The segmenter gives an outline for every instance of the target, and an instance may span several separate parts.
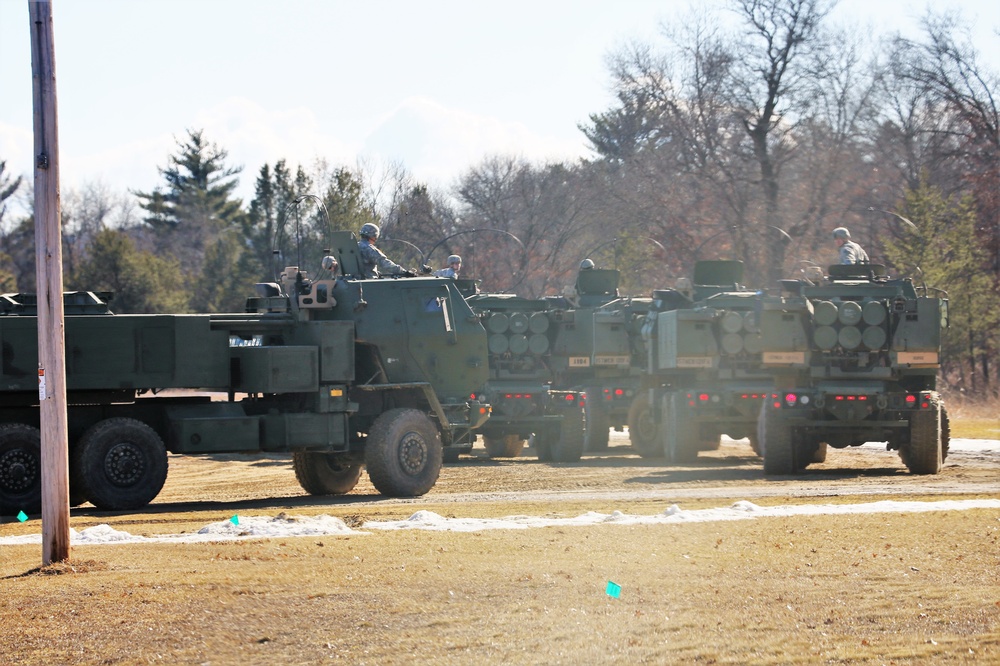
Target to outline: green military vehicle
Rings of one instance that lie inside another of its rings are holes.
[[[757,423],[762,402],[772,387],[772,378],[762,363],[762,337],[757,325],[757,292],[742,286],[743,262],[730,260],[713,260],[696,262],[692,281],[682,280],[676,289],[655,290],[652,307],[642,328],[649,356],[642,383],[653,409],[653,418],[660,428],[659,453],[672,462],[692,462],[700,451],[717,449],[723,434],[737,439],[748,438],[757,451]]]
[[[905,466],[915,474],[939,473],[947,453],[950,434],[948,415],[936,387],[942,332],[947,325],[947,298],[945,292],[915,285],[907,278],[890,278],[880,264],[830,266],[828,275],[808,280],[784,280],[781,295],[762,298],[760,317],[764,363],[776,377],[775,389],[763,405],[759,429],[765,474],[791,474],[825,458],[827,447],[846,448],[870,442],[886,442],[888,450],[897,450]]]
[[[551,359],[556,387],[585,392],[586,451],[600,451],[608,448],[609,428],[621,432],[627,425],[632,446],[642,454],[658,448],[655,425],[651,420],[646,394],[639,390],[641,373],[644,367],[645,351],[640,332],[641,324],[653,300],[646,298],[620,297],[618,289],[620,274],[617,270],[592,268],[580,271],[572,295],[548,299],[555,310],[552,318],[556,332]]]
[[[451,281],[432,278],[361,280],[355,235],[341,231],[333,235],[333,250],[314,276],[295,266],[285,267],[277,281],[259,284],[244,313],[200,315],[112,315],[107,294],[76,292],[65,296],[65,332],[71,501],[114,510],[141,508],[157,496],[167,476],[168,453],[290,452],[298,482],[310,494],[348,493],[356,484],[364,465],[375,488],[389,496],[417,496],[434,486],[447,451],[465,448],[489,416],[490,406],[471,397],[488,381],[487,333]],[[0,296],[0,513],[38,512],[41,499],[36,299],[24,293]]]
[[[491,418],[480,430],[487,453],[492,458],[519,456],[529,437],[540,460],[562,462],[578,461],[583,451],[584,424],[582,408],[583,398],[581,392],[554,389],[552,385],[551,351],[556,328],[551,320],[554,314],[546,300],[530,299],[504,294],[476,294],[468,297],[467,302],[480,318],[488,334],[489,362],[489,379],[479,398],[492,406]]]

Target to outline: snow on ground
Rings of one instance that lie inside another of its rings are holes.
[[[682,511],[676,504],[655,515],[629,515],[617,511],[610,514],[588,512],[573,518],[546,518],[526,516],[512,516],[498,519],[446,518],[429,511],[420,510],[405,520],[365,522],[362,530],[349,528],[341,519],[327,515],[309,516],[291,516],[283,512],[273,517],[241,517],[235,514],[230,520],[208,524],[196,532],[146,537],[116,530],[105,523],[79,531],[71,529],[71,544],[75,546],[101,544],[142,543],[190,543],[303,536],[362,535],[370,532],[415,529],[439,531],[471,532],[500,529],[526,529],[557,526],[562,527],[605,525],[646,525],[754,519],[779,516],[822,515],[837,515],[867,513],[894,513],[962,510],[980,508],[1000,510],[1000,500],[958,500],[917,502],[883,501],[859,504],[808,504],[762,507],[744,500],[721,508]],[[1000,454],[1000,440],[951,439],[950,450]],[[0,537],[0,545],[41,544],[41,532],[22,536]],[[863,446],[884,449],[885,443],[869,443]]]
[[[310,516],[292,516],[282,513],[274,517],[234,517],[229,520],[210,524],[193,533],[176,534],[145,537],[114,529],[105,523],[79,531],[71,530],[71,544],[75,546],[102,544],[143,543],[192,543],[303,536],[362,535],[376,530],[385,531],[412,529],[439,531],[473,532],[500,529],[526,529],[548,527],[581,527],[597,525],[652,525],[753,519],[780,516],[800,516],[947,511],[974,509],[994,509],[1000,512],[1000,500],[948,500],[926,502],[886,501],[858,504],[811,504],[762,507],[747,501],[739,501],[728,507],[696,510],[682,510],[676,504],[655,515],[629,515],[617,511],[610,514],[588,512],[572,518],[547,518],[527,516],[512,516],[498,519],[448,518],[422,509],[403,521],[367,521],[361,530],[350,529],[341,519],[326,515]],[[0,545],[41,544],[41,533],[0,538]]]

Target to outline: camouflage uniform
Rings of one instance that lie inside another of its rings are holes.
[[[848,240],[840,247],[840,264],[854,264],[869,263],[869,257],[863,248],[858,244],[852,241]]]
[[[457,255],[450,255],[448,259],[449,266],[433,272],[434,277],[458,278],[461,265],[461,258]],[[457,264],[459,268],[457,271],[454,266]]]
[[[842,241],[839,250],[839,257],[840,263],[845,265],[854,264],[869,263],[869,257],[863,248],[858,244],[852,241],[849,230],[843,227],[839,227],[833,230],[833,239]]]
[[[382,275],[399,275],[408,273],[407,269],[393,262],[367,238],[363,238],[358,244],[362,276],[366,279],[378,278]]]

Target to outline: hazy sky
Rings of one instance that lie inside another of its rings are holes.
[[[150,189],[162,183],[158,172],[188,128],[205,129],[206,137],[229,151],[231,166],[243,165],[240,194],[249,199],[258,168],[279,159],[308,166],[318,157],[353,167],[358,158],[399,161],[421,181],[447,188],[468,168],[492,153],[514,154],[536,161],[585,157],[587,144],[577,126],[611,105],[606,55],[631,40],[656,42],[660,26],[688,12],[688,0],[510,0],[498,3],[440,0],[53,0],[62,189],[99,181],[117,189]],[[27,0],[0,0],[0,156],[10,172],[31,177],[32,88]],[[974,43],[994,71],[1000,71],[1000,3],[990,0],[842,0],[832,18],[885,33],[897,30],[910,34],[927,7],[956,10],[975,23]]]

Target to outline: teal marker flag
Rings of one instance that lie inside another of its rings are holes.
[[[239,525],[239,520],[238,515],[234,515],[230,520],[231,523],[235,525]]]
[[[28,516],[22,509],[17,516],[18,520],[23,523],[24,522],[28,520]]]
[[[619,598],[621,591],[621,586],[609,580],[606,587],[606,594],[613,598]]]

